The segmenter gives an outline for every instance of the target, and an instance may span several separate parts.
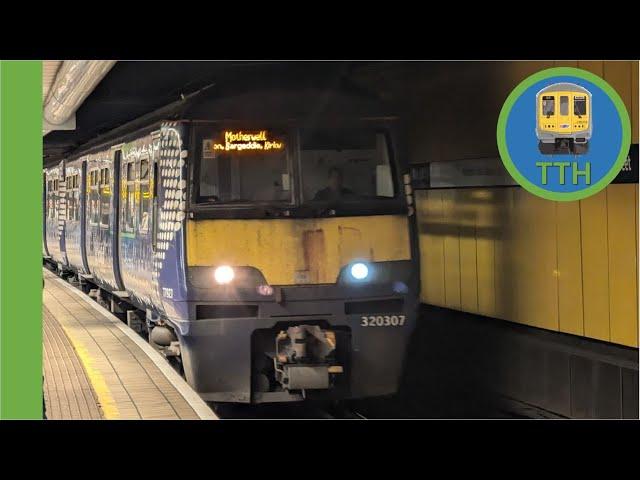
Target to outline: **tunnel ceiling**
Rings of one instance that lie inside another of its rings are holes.
[[[231,81],[235,78],[258,83],[266,75],[274,75],[278,78],[289,79],[299,76],[318,79],[323,82],[331,82],[350,75],[354,68],[366,68],[370,63],[330,62],[235,62],[151,61],[147,62],[122,61],[117,63],[76,112],[76,130],[51,132],[43,138],[44,165],[49,166],[77,150],[94,138],[147,113],[177,100],[208,85]]]
[[[289,82],[304,81],[315,86],[345,84],[371,94],[408,110],[425,107],[415,101],[416,95],[427,98],[426,91],[435,96],[440,89],[454,89],[457,82],[468,81],[470,71],[479,67],[479,63],[467,62],[351,62],[344,61],[326,62],[242,61],[232,62],[200,61],[119,61],[80,107],[76,113],[76,130],[51,132],[43,138],[45,166],[53,165],[104,133],[177,100],[206,86],[214,84],[214,88],[239,82],[258,87],[268,79],[284,86]]]

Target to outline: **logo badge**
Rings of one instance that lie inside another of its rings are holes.
[[[608,185],[621,170],[629,152],[631,137],[631,130],[629,116],[622,100],[615,90],[599,76],[577,68],[559,67],[541,71],[525,79],[509,95],[500,113],[497,129],[497,141],[502,162],[515,181],[529,192],[545,199],[560,201],[580,200],[598,192]]]

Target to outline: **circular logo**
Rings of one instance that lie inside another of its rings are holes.
[[[628,113],[620,96],[606,81],[594,74],[577,68],[559,67],[541,71],[525,79],[509,95],[500,113],[497,129],[497,142],[502,161],[514,180],[529,192],[546,199],[561,201],[578,200],[597,193],[612,181],[621,170],[630,148],[631,127]]]

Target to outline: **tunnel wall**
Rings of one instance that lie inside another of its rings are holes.
[[[416,189],[416,201],[420,240],[423,316],[425,331],[439,333],[438,343],[447,353],[439,363],[467,359],[453,383],[478,386],[470,389],[470,398],[486,390],[562,416],[581,418],[638,418],[638,183],[611,185],[595,196],[576,202],[552,202],[541,199],[516,186],[437,189]],[[509,62],[452,66],[453,77],[416,74],[415,101],[409,108],[409,154],[413,165],[466,160],[498,159],[495,137],[497,118],[505,97],[523,78],[541,69],[556,66],[577,66],[603,76],[622,96],[632,121],[632,144],[638,145],[638,62]]]
[[[538,327],[638,348],[637,218],[638,184],[611,185],[597,195],[579,202],[556,203],[537,198],[518,187],[432,190],[416,190],[416,199],[420,230],[423,302]],[[502,103],[511,90],[527,76],[539,70],[556,66],[573,66],[588,70],[603,77],[616,89],[624,101],[632,121],[632,144],[638,144],[638,61],[559,61],[555,62],[482,62],[450,65],[453,69],[448,84],[445,75],[420,79],[420,71],[413,76],[423,87],[415,87],[416,105],[411,111],[409,138],[411,164],[473,159],[498,158],[495,136],[495,128]]]
[[[451,398],[467,398],[481,405],[488,391],[563,416],[583,418],[638,418],[638,293],[637,274],[638,184],[613,184],[595,196],[578,202],[558,203],[539,199],[516,186],[434,189],[414,175],[420,248],[423,309],[408,364],[405,397],[415,408],[415,415],[450,416]],[[431,162],[488,161],[500,164],[496,141],[497,118],[504,101],[518,83],[539,70],[559,66],[580,67],[601,76],[616,89],[624,101],[632,122],[632,144],[638,145],[638,61],[529,61],[523,62],[415,62],[366,66],[357,71],[356,82],[377,92],[398,105],[406,126],[408,159],[417,172],[428,172]],[[443,395],[443,385],[464,395]],[[441,411],[431,406],[438,397],[443,398]]]
[[[638,61],[561,61],[538,62],[524,61],[520,62],[454,62],[430,65],[416,64],[394,68],[392,72],[383,72],[378,76],[385,78],[386,82],[378,78],[368,80],[387,87],[387,95],[403,105],[403,114],[407,120],[410,163],[417,163],[498,157],[496,138],[496,126],[500,110],[507,97],[516,85],[530,75],[542,69],[561,66],[570,66],[584,69],[601,76],[614,87],[623,100],[631,119],[632,132],[632,143],[638,144]]]
[[[519,187],[417,190],[416,197],[420,237],[422,301],[429,304],[633,347],[638,347],[637,221],[638,184],[614,184],[589,199],[573,202],[551,202],[534,196]]]

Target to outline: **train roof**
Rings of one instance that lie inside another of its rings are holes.
[[[541,93],[558,92],[579,92],[584,93],[590,95],[590,92],[585,88],[579,85],[573,83],[565,82],[550,85],[540,90],[537,95],[540,95]]]
[[[340,85],[329,86],[272,84],[266,84],[259,89],[253,88],[242,89],[242,85],[210,85],[179,100],[131,121],[104,134],[79,147],[67,157],[68,162],[158,129],[163,121],[173,120],[230,121],[240,120],[250,122],[282,122],[296,120],[303,122],[340,118],[355,120],[359,118],[395,118],[395,109],[385,101],[370,94]]]

